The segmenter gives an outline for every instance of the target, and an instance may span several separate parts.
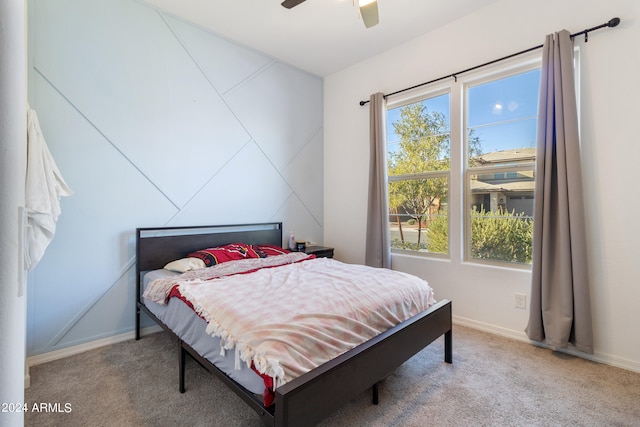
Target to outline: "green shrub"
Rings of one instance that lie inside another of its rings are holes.
[[[478,212],[475,208],[472,212],[471,223],[472,234],[471,245],[471,257],[475,259],[482,259],[526,264],[531,263],[532,253],[533,219],[524,215],[513,212],[488,212],[483,209]],[[448,253],[448,215],[439,215],[433,217],[428,223],[426,231],[426,242],[421,242],[420,247],[415,243],[402,241],[397,238],[393,239],[391,246],[399,249],[419,251],[427,251],[433,253]]]
[[[427,229],[427,247],[429,252],[448,254],[448,217],[445,215],[437,215],[431,220]]]
[[[533,220],[523,214],[518,214],[506,212],[488,212],[483,209],[478,212],[475,208],[472,212],[471,223],[472,236],[471,243],[471,258],[521,263],[531,263],[532,254]]]

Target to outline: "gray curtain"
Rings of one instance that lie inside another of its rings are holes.
[[[370,156],[369,189],[367,223],[365,264],[374,267],[390,268],[391,264],[388,211],[388,195],[386,170],[387,166],[386,147],[386,102],[383,93],[376,93],[370,96]]]
[[[575,87],[574,82],[573,47],[569,32],[562,31],[553,35],[548,35],[543,46],[543,61],[541,73],[534,218],[532,276],[532,284],[529,321],[526,332],[530,339],[547,344],[554,348],[566,348],[569,342],[582,352],[593,353],[593,340],[590,297],[587,265],[583,194]]]

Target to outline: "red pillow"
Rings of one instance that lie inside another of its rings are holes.
[[[290,251],[281,247],[273,245],[254,245],[253,247],[261,258],[264,258],[270,256],[275,256],[290,253]]]
[[[205,264],[208,267],[230,261],[252,258],[259,258],[260,256],[256,250],[250,245],[235,243],[217,247],[209,248],[196,251],[189,254],[187,256],[201,259]]]

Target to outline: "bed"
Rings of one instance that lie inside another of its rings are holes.
[[[183,258],[191,252],[205,248],[240,242],[250,245],[270,245],[277,247],[282,246],[282,222],[212,226],[140,228],[136,232],[136,340],[140,340],[140,320],[142,312],[146,314],[176,339],[179,351],[179,391],[185,393],[185,362],[188,355],[200,363],[206,370],[215,375],[248,404],[262,419],[264,424],[278,426],[299,426],[314,425],[367,389],[372,389],[372,400],[375,405],[378,401],[378,383],[416,353],[440,337],[444,337],[444,362],[452,363],[452,314],[450,301],[442,300],[363,343],[276,388],[274,392],[274,404],[267,407],[256,391],[255,376],[251,379],[251,372],[245,378],[222,360],[215,360],[207,353],[206,346],[193,330],[185,332],[178,327],[169,324],[168,317],[189,318],[189,322],[200,322],[199,328],[203,330],[202,319],[182,301],[172,298],[173,307],[179,309],[179,314],[166,315],[142,296],[145,285],[145,275],[161,270],[169,262]]]

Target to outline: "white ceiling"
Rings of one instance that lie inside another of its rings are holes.
[[[286,9],[280,5],[281,0],[142,0],[147,3],[171,14],[198,25],[214,33],[249,47],[313,74],[324,77],[446,24],[498,0],[378,0],[380,24],[366,30],[353,0],[309,0],[292,9]]]

